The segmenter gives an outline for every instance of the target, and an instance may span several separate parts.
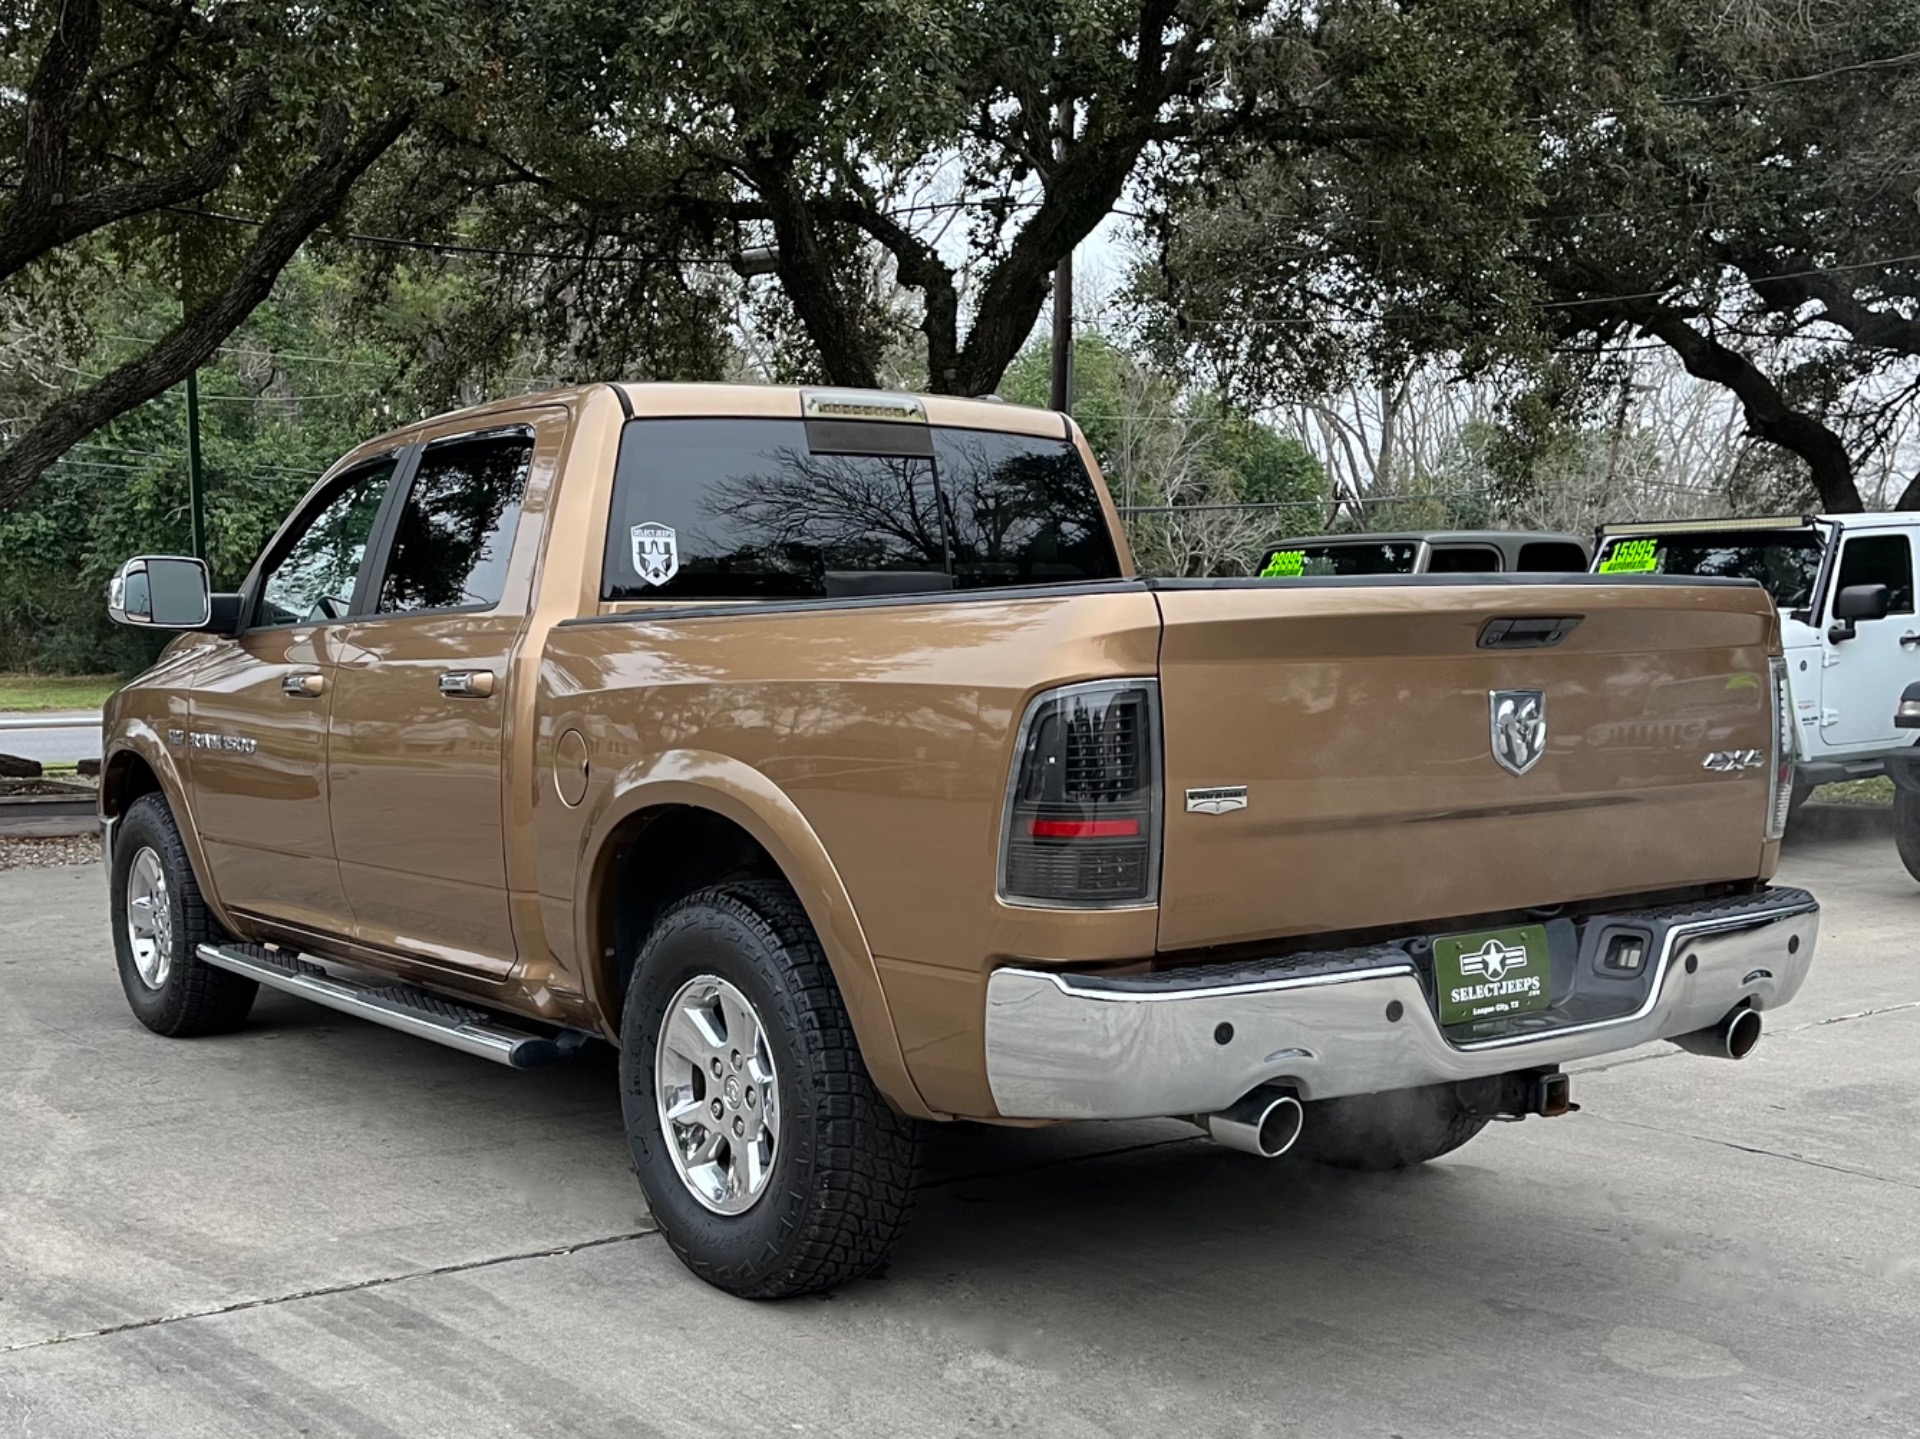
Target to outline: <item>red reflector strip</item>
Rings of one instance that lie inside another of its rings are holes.
[[[1034,819],[1030,825],[1030,834],[1037,838],[1081,839],[1101,838],[1137,837],[1141,831],[1139,819],[1068,820]]]

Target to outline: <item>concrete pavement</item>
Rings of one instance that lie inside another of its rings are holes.
[[[1796,843],[1782,878],[1815,889],[1827,906],[1814,977],[1750,1061],[1735,1066],[1656,1047],[1579,1068],[1574,1117],[1495,1127],[1451,1158],[1400,1176],[1353,1177],[1221,1152],[1175,1123],[942,1133],[914,1229],[887,1276],[820,1300],[752,1306],[701,1286],[651,1233],[622,1155],[611,1055],[522,1076],[276,996],[263,999],[248,1032],[218,1041],[164,1042],[129,1017],[111,968],[99,867],[0,874],[0,1434],[23,1435],[952,1435],[1897,1435],[1920,1434],[1920,967],[1912,942],[1920,896],[1884,839]]]

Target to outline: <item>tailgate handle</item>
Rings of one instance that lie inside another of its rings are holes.
[[[1479,648],[1540,648],[1558,644],[1580,623],[1583,616],[1548,617],[1544,616],[1498,618],[1489,620],[1480,632],[1477,643]]]

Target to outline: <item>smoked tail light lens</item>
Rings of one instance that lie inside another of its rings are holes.
[[[1076,908],[1098,908],[1150,904],[1157,898],[1161,793],[1157,687],[1152,680],[1125,680],[1075,685],[1042,693],[1028,707],[1017,738],[1003,825],[1000,896],[1011,903]]]
[[[1784,833],[1792,799],[1795,755],[1794,716],[1787,661],[1776,656],[1770,662],[1773,704],[1773,740],[1771,754],[1771,789],[1764,837],[1768,840],[1779,839]]]

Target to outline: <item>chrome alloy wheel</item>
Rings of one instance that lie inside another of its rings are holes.
[[[166,984],[174,962],[174,941],[170,900],[161,859],[152,847],[142,847],[130,863],[126,884],[126,924],[130,947],[137,972],[147,988],[158,990]]]
[[[734,985],[714,975],[701,975],[681,986],[665,1009],[655,1056],[655,1092],[661,1126],[680,1178],[705,1209],[728,1216],[745,1213],[760,1199],[770,1181],[778,1145],[777,1075],[760,1016]]]

